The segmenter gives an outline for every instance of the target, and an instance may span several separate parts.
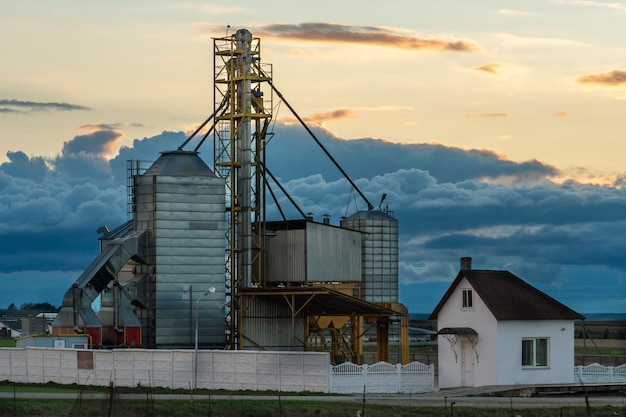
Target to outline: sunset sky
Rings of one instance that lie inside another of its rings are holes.
[[[430,312],[455,276],[460,256],[473,256],[475,267],[507,269],[582,313],[596,311],[626,312],[626,216],[624,115],[626,111],[626,2],[574,0],[501,1],[359,1],[273,2],[75,1],[6,1],[0,14],[0,159],[0,307],[14,303],[45,301],[58,305],[65,290],[97,253],[96,229],[102,224],[114,227],[126,220],[125,161],[130,158],[155,159],[157,152],[177,147],[186,134],[213,111],[213,40],[245,27],[261,39],[263,62],[272,63],[274,84],[328,145],[345,168],[375,202],[384,191],[401,224],[401,300],[414,312]],[[281,164],[275,171],[313,213],[343,216],[350,194],[319,154],[302,152],[310,146],[284,105],[276,110],[276,139],[271,155]],[[24,282],[40,282],[39,293],[25,293]],[[204,149],[203,156],[211,164],[212,149]]]

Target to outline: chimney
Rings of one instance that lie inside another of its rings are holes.
[[[324,214],[323,219],[323,224],[328,225],[330,224],[330,215],[328,214]]]
[[[472,258],[470,257],[461,257],[460,260],[460,269],[463,270],[471,270],[472,268]]]

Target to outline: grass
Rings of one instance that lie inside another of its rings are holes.
[[[184,417],[195,416],[230,417],[351,417],[359,416],[376,417],[424,417],[449,416],[451,412],[443,407],[419,407],[384,405],[346,403],[338,402],[315,402],[297,401],[243,400],[238,397],[228,400],[211,401],[207,400],[171,400],[151,401],[147,395],[146,400],[118,400],[114,401],[102,400],[60,400],[16,399],[0,399],[0,416],[29,416],[33,417],[78,416],[101,416],[108,415],[121,417],[150,416]],[[581,407],[509,409],[454,407],[454,416],[494,417],[507,416],[539,417],[560,416],[564,417],[587,416],[587,411]],[[625,415],[621,409],[614,407],[605,406],[592,408],[592,415],[596,417]]]
[[[599,348],[599,350],[592,346],[583,347],[577,346],[575,350],[576,355],[583,356],[581,355],[596,356],[622,356],[626,359],[626,348],[618,347],[603,347]]]
[[[0,338],[0,348],[4,347],[6,348],[7,347],[12,348],[10,347],[15,347],[16,345],[15,339],[7,338]]]
[[[243,401],[234,399],[230,401],[210,401],[206,400],[194,401],[157,401],[153,403],[145,400],[118,401],[111,404],[111,415],[122,417],[147,416],[145,415],[174,417],[193,416],[234,417],[238,416],[245,417],[284,416],[313,417],[331,416],[336,417],[348,416],[354,417],[363,406],[355,404],[316,402]],[[102,416],[109,407],[108,401],[104,400],[71,401],[51,400],[44,401],[18,400],[16,407],[16,415],[27,415],[32,417],[43,416],[51,417],[77,415],[76,410],[80,408],[80,416]],[[435,409],[424,409],[423,413],[415,414],[403,407],[381,406],[367,406],[366,413],[368,417],[382,417],[403,415],[410,416],[435,416],[439,414]],[[8,404],[0,404],[0,416],[11,415],[7,413]]]
[[[263,393],[276,399],[252,400],[246,399],[245,392],[234,392],[199,390],[193,395],[231,395],[229,400],[194,399],[188,390],[172,390],[161,388],[149,389],[145,387],[125,388],[116,388],[116,394],[129,393],[145,395],[145,399],[121,400],[115,394],[105,399],[93,400],[81,399],[80,395],[94,392],[109,393],[109,387],[89,387],[88,391],[78,385],[38,384],[19,384],[2,381],[0,385],[0,391],[7,392],[75,393],[73,399],[0,398],[0,417],[9,416],[53,417],[80,416],[154,417],[158,416],[181,417],[209,416],[214,417],[408,417],[424,417],[451,416],[451,410],[443,407],[426,407],[385,405],[342,402],[340,395],[336,401],[294,401],[278,392]],[[542,417],[559,416],[563,417],[586,416],[588,411],[581,407],[515,409],[511,408],[480,408],[454,407],[454,417],[512,417],[516,416],[529,417]],[[626,415],[626,409],[608,406],[592,407],[592,415],[597,417]],[[188,399],[152,400],[154,394],[182,394],[188,394]],[[246,392],[259,396],[258,392]],[[302,396],[309,393],[297,393]]]

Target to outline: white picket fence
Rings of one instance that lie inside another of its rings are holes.
[[[584,366],[580,365],[574,368],[575,382],[593,383],[598,382],[626,382],[626,364],[623,364],[616,367],[610,366],[604,366],[597,363]]]
[[[427,365],[416,361],[405,365],[398,364],[394,365],[386,362],[379,362],[372,365],[358,365],[348,362],[331,367],[330,380],[330,393],[351,393],[355,394],[364,393],[406,393],[429,392],[434,391],[435,384],[434,377],[434,365]]]

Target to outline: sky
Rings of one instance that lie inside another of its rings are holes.
[[[475,269],[507,269],[578,312],[626,312],[626,203],[623,126],[626,107],[626,2],[577,0],[498,1],[407,1],[379,2],[347,1],[288,2],[58,1],[36,1],[3,3],[0,15],[1,54],[0,79],[0,307],[38,301],[60,305],[64,292],[98,253],[98,226],[115,227],[127,220],[126,160],[155,160],[162,151],[176,148],[213,110],[213,40],[245,27],[261,39],[262,62],[272,64],[273,82],[375,206],[384,192],[400,228],[400,300],[413,313],[431,312],[459,270],[459,257],[472,256]],[[287,109],[276,97],[274,136],[268,150],[268,165],[307,213],[330,214],[335,225],[341,216],[366,208]],[[205,147],[200,154],[212,167],[212,148]]]

